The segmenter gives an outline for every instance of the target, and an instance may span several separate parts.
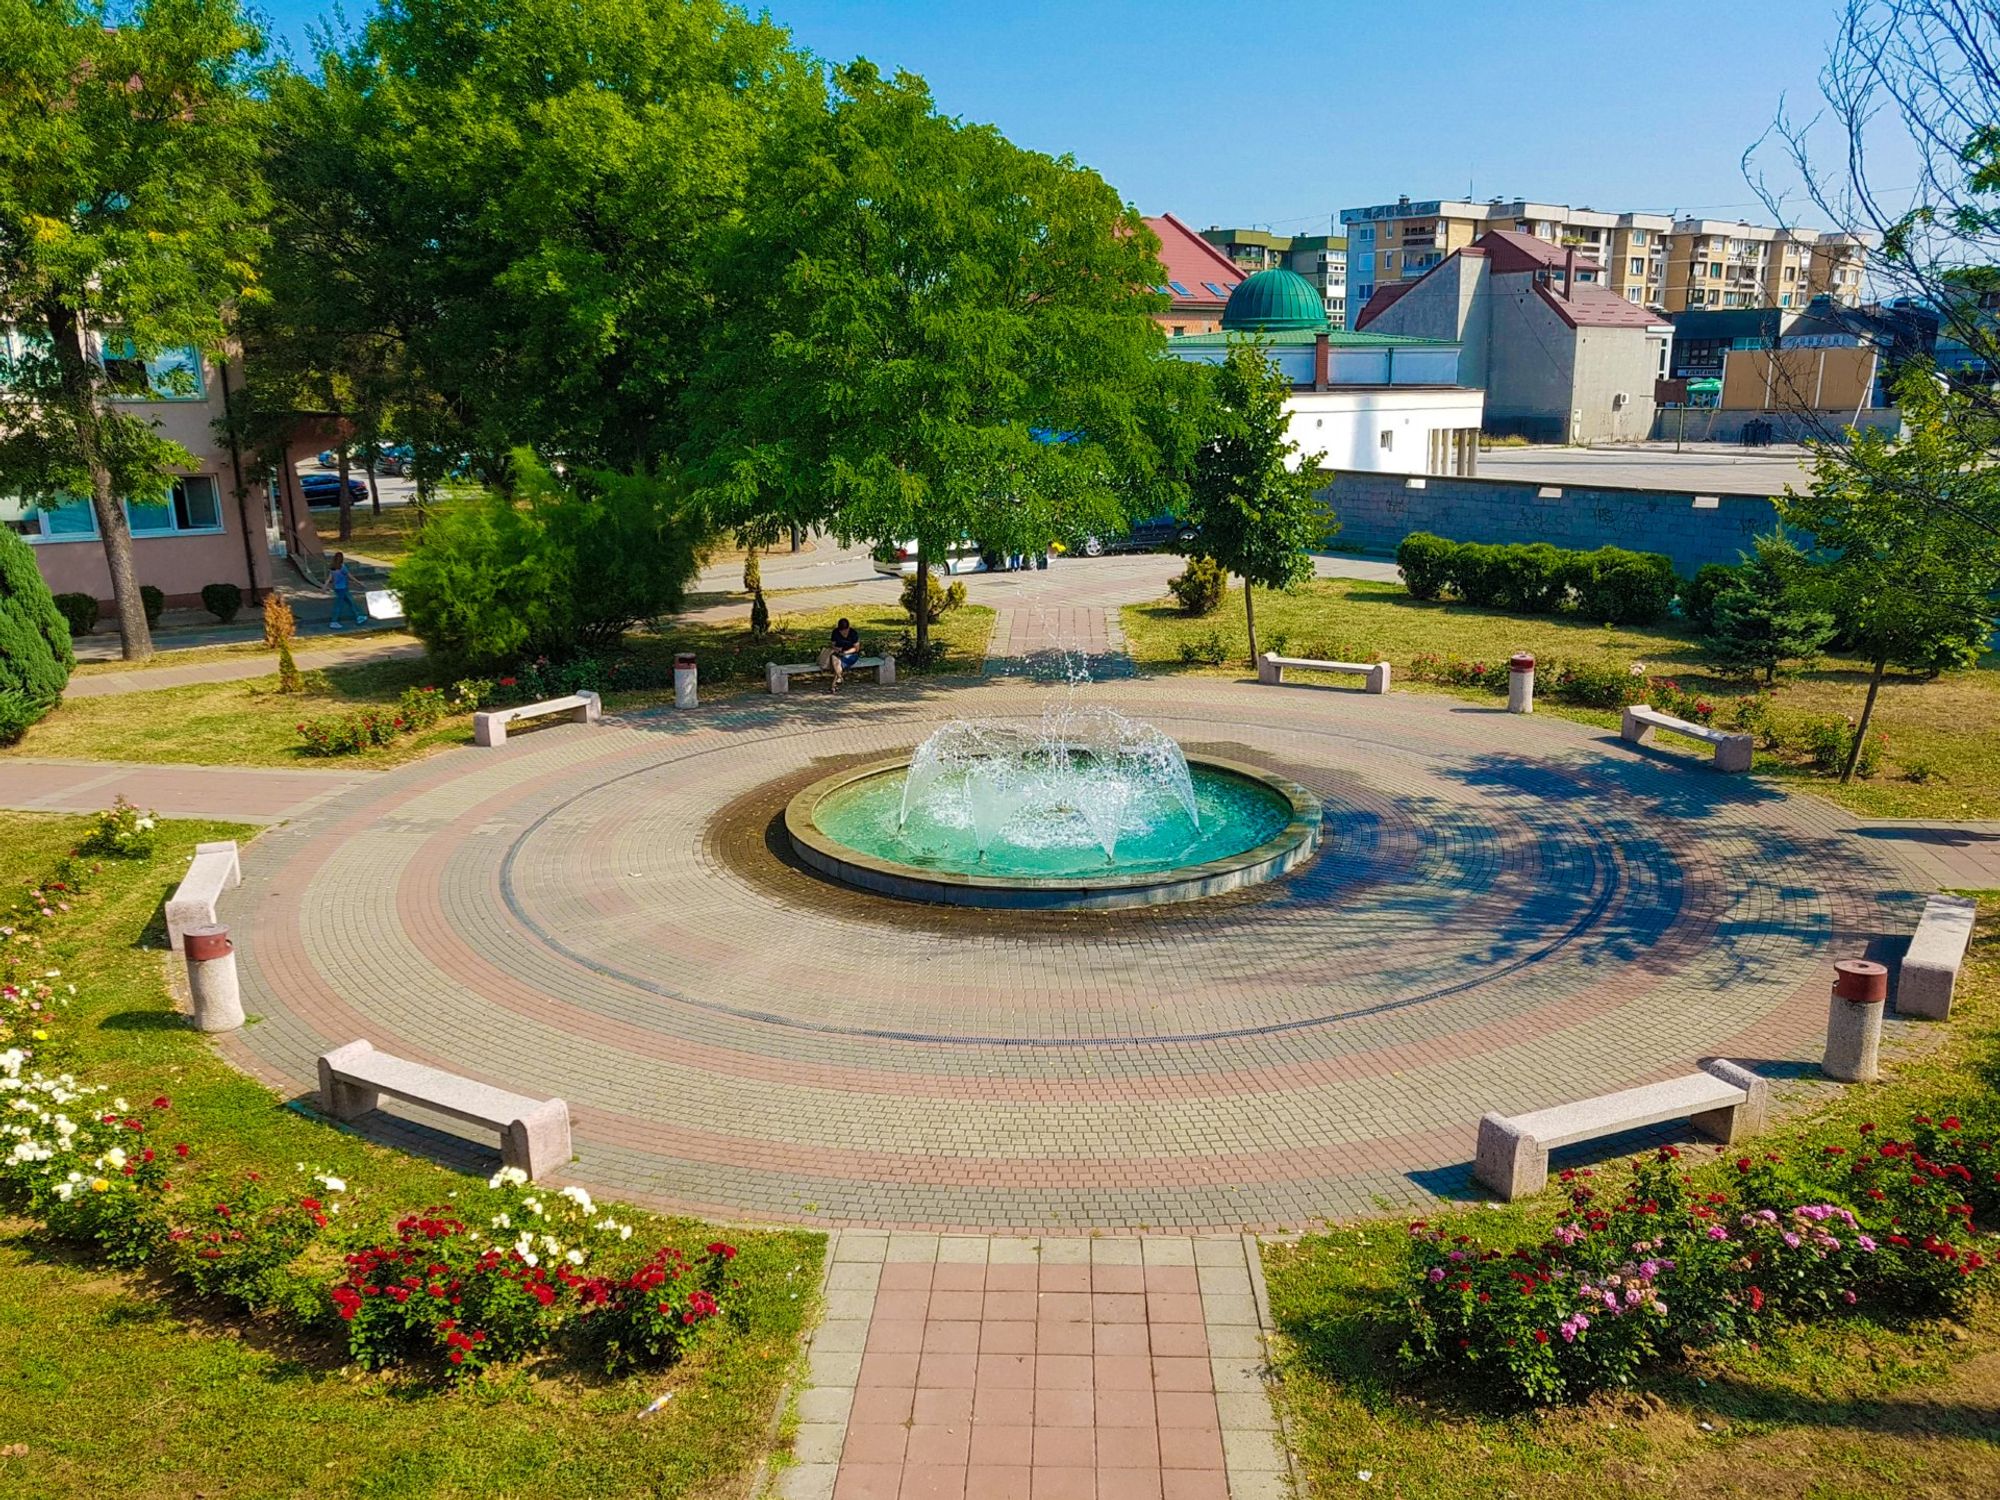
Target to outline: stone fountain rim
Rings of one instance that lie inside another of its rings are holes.
[[[1096,876],[1000,876],[937,871],[869,855],[825,835],[813,817],[823,799],[858,782],[908,769],[916,749],[909,751],[851,766],[815,781],[791,797],[784,811],[784,825],[794,853],[809,867],[849,885],[907,900],[975,907],[1026,909],[1110,909],[1188,901],[1274,880],[1309,860],[1319,847],[1324,810],[1321,799],[1309,789],[1256,767],[1210,755],[1186,754],[1187,765],[1247,780],[1283,798],[1293,814],[1280,833],[1256,847],[1218,859],[1151,872]]]

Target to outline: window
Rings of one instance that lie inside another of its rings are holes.
[[[1708,273],[1711,279],[1720,279],[1723,268],[1719,262],[1710,264]]]
[[[166,504],[144,505],[126,501],[126,514],[133,536],[139,537],[218,532],[223,529],[216,480],[201,475],[176,481]]]
[[[1393,429],[1381,429],[1379,436],[1379,445],[1382,450],[1390,452],[1393,448]]]
[[[206,398],[199,352],[190,346],[164,350],[146,360],[139,360],[129,339],[107,337],[101,341],[102,362],[114,392],[119,399],[145,401],[199,401]]]
[[[96,538],[97,530],[89,501],[80,499],[54,503],[26,501],[0,495],[0,524],[32,543],[88,539]]]
[[[1632,232],[1632,244],[1642,246],[1647,243],[1647,231],[1642,229],[1637,229]]]
[[[1172,280],[1168,284],[1172,293],[1181,297],[1187,297],[1191,295],[1187,287],[1177,280]]]
[[[1228,295],[1227,289],[1212,281],[1203,282],[1204,287],[1211,293],[1218,297],[1226,299]]]
[[[1628,261],[1628,274],[1635,276],[1644,275],[1644,261],[1642,257],[1633,256]]]
[[[1791,303],[1791,295],[1789,292],[1781,293],[1780,304],[1781,307],[1789,307]]]

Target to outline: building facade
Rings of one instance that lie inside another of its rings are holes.
[[[1347,332],[1327,325],[1320,292],[1298,273],[1274,267],[1247,279],[1232,297],[1220,330],[1171,340],[1170,352],[1184,360],[1220,364],[1234,343],[1253,338],[1291,382],[1289,437],[1299,446],[1298,462],[1329,470],[1413,475],[1474,473],[1484,394],[1459,383],[1459,347],[1451,342]]]
[[[1654,417],[1655,383],[1666,371],[1673,327],[1649,309],[1618,294],[1577,247],[1560,247],[1524,232],[1491,231],[1453,253],[1417,280],[1378,289],[1359,319],[1361,331],[1451,342],[1461,347],[1460,378],[1485,389],[1484,426],[1488,432],[1544,442],[1631,441],[1649,436]]]
[[[1169,309],[1156,318],[1171,337],[1215,332],[1220,328],[1223,312],[1233,291],[1247,276],[1229,256],[1170,213],[1144,220],[1161,242],[1161,259],[1167,274],[1167,283],[1155,289],[1170,298]]]
[[[1254,229],[1231,229],[1211,225],[1201,236],[1229,257],[1244,274],[1283,267],[1303,277],[1319,290],[1332,328],[1347,327],[1347,241],[1340,235],[1285,236]]]
[[[302,500],[294,494],[274,499],[268,478],[217,435],[227,389],[243,378],[237,364],[202,357],[193,349],[170,350],[144,362],[100,341],[95,351],[111,370],[114,386],[131,393],[117,403],[187,450],[194,463],[175,478],[163,503],[125,502],[137,581],[160,590],[168,608],[197,608],[204,585],[233,583],[249,598],[270,585],[277,560],[290,552],[319,553],[318,537]],[[0,522],[29,543],[51,592],[91,594],[107,617],[114,611],[109,571],[95,514],[87,497],[51,504],[0,494]]]
[[[1629,302],[1672,312],[1688,307],[1801,307],[1820,293],[1850,305],[1860,302],[1867,249],[1857,237],[1645,212],[1609,212],[1530,200],[1404,200],[1342,210],[1339,219],[1348,239],[1350,305],[1356,317],[1378,287],[1414,280],[1491,229],[1525,234],[1565,248],[1575,248],[1599,266],[1601,283]]]

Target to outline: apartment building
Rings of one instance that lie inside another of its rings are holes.
[[[1255,229],[1235,229],[1212,226],[1202,232],[1202,237],[1221,251],[1246,274],[1268,269],[1287,269],[1303,277],[1319,290],[1329,322],[1335,327],[1346,327],[1347,283],[1347,240],[1339,235],[1286,236]]]
[[[1490,230],[1524,234],[1566,248],[1574,248],[1601,268],[1600,283],[1630,303],[1677,312],[1689,307],[1802,307],[1817,293],[1850,306],[1860,302],[1866,249],[1857,237],[1645,212],[1609,212],[1530,200],[1403,200],[1342,210],[1339,217],[1348,237],[1349,304],[1355,319],[1379,287],[1413,280]]]

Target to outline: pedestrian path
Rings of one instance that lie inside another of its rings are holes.
[[[0,807],[29,811],[84,812],[108,807],[118,796],[163,816],[268,823],[286,820],[365,781],[368,772],[102,762],[10,757],[0,759]]]
[[[776,1480],[780,1500],[1277,1500],[1292,1493],[1289,1464],[1264,1382],[1269,1315],[1253,1239],[1238,1235],[1075,1238],[1007,1238],[846,1230],[830,1241],[825,1316],[811,1344],[791,1465]]]
[[[1126,678],[1135,675],[1122,630],[1111,607],[1035,601],[998,608],[983,671],[989,677],[1013,676],[1053,682]]]
[[[1974,821],[1956,823],[1928,820],[1854,819],[1846,831],[1899,860],[1922,887],[2000,891],[2000,821]]]
[[[173,666],[170,655],[160,658],[164,664],[123,671],[73,676],[64,692],[65,699],[85,699],[159,690],[197,684],[251,680],[276,673],[276,657],[260,653],[231,658]],[[370,661],[421,658],[424,647],[406,638],[399,628],[335,637],[336,643],[320,649],[308,649],[319,641],[297,643],[294,656],[303,671]]]

